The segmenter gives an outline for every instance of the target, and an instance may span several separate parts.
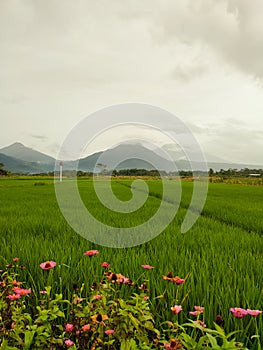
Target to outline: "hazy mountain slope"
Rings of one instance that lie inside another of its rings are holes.
[[[41,152],[35,150],[31,148],[27,147],[22,144],[18,142],[17,142],[13,144],[4,148],[0,149],[0,153],[4,154],[11,157],[21,160],[29,162],[48,163],[52,163],[54,164],[55,159]]]
[[[4,169],[11,171],[13,173],[19,173],[23,174],[30,173],[37,173],[41,172],[41,167],[36,163],[32,163],[28,162],[8,156],[4,154],[0,153],[0,163],[4,163]]]

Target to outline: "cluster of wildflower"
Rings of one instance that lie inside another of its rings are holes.
[[[230,308],[230,310],[235,317],[238,318],[242,318],[247,315],[254,316],[254,317],[257,316],[263,312],[261,310],[257,310],[245,309],[238,307],[234,307],[236,308]]]
[[[110,271],[110,264],[105,261],[99,264],[104,270],[104,277],[99,284],[95,283],[91,286],[92,292],[91,297],[82,299],[81,295],[74,294],[72,305],[69,322],[64,324],[63,333],[59,335],[61,342],[61,346],[69,348],[76,349],[80,346],[87,346],[89,339],[94,339],[90,347],[95,349],[96,344],[100,346],[119,343],[119,324],[124,321],[116,321],[115,317],[123,316],[118,310],[119,304],[126,304],[117,300],[111,300],[107,292],[114,289],[115,293],[118,288],[112,288],[112,284],[136,286],[141,292],[140,297],[141,305],[145,306],[145,302],[149,299],[149,295],[147,295],[150,291],[146,282],[137,285],[134,281],[122,274]],[[17,274],[13,273],[8,275],[7,270],[2,275],[3,279],[0,283],[1,295],[5,295],[6,315],[12,315],[13,310],[17,310],[25,304],[25,298],[31,293],[31,289],[22,288],[22,282],[16,280]],[[168,349],[172,350],[184,348],[182,338],[175,338],[169,337],[162,341],[157,337],[153,339],[157,346],[161,345],[163,349]],[[203,321],[204,307],[195,305],[193,311],[189,311],[189,315],[196,317],[191,322],[198,328],[202,327],[202,332],[208,331],[206,325]],[[248,315],[256,317],[263,312],[260,310],[245,309],[238,307],[230,308],[231,313],[237,318],[242,318]],[[178,276],[174,276],[171,271],[166,275],[162,275],[162,279],[177,285],[181,285],[187,280],[188,274],[184,279]],[[57,264],[55,261],[49,260],[39,264],[40,268],[45,271],[55,268]],[[175,316],[183,311],[183,305],[175,305],[171,307],[171,311]],[[89,250],[83,253],[84,256],[92,257],[99,254],[99,250]],[[223,317],[217,314],[216,323],[223,328],[224,322]],[[146,270],[151,270],[155,267],[147,264],[140,266]],[[12,321],[12,325],[8,320],[7,325],[10,323],[11,330],[15,332],[16,322]],[[178,329],[178,323],[169,322],[174,329]],[[6,266],[6,269],[12,269],[15,265],[11,264]],[[46,286],[46,290],[40,291],[40,294],[48,294]],[[16,257],[12,262],[17,263],[20,259]],[[128,307],[134,305],[129,300]],[[23,269],[25,266],[15,266]],[[151,320],[151,315],[146,317]],[[107,299],[111,301],[107,305]],[[138,321],[132,321],[139,325]],[[177,288],[177,290],[182,290],[182,288]],[[41,325],[40,321],[37,326]],[[73,289],[77,291],[77,287]],[[179,300],[176,296],[175,300]],[[108,305],[112,305],[115,303],[113,307]]]

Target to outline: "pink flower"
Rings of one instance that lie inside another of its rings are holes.
[[[199,312],[197,311],[191,311],[188,313],[194,316],[198,316],[199,314]]]
[[[177,314],[179,314],[182,310],[182,306],[180,305],[176,305],[172,307],[171,308],[172,313]]]
[[[112,329],[108,329],[110,330],[107,330],[106,329],[105,334],[109,335],[114,333],[114,330]]]
[[[17,257],[16,257],[12,259],[14,260],[12,261],[16,262],[20,259]]]
[[[23,296],[31,293],[31,290],[29,289],[23,289],[18,287],[14,287],[13,290],[15,293],[21,295],[19,296]]]
[[[185,281],[185,279],[181,278],[176,278],[175,276],[174,280],[175,278],[175,283],[178,285],[183,284]]]
[[[66,341],[64,342],[67,347],[70,347],[74,345],[74,342],[69,339],[66,339],[68,340],[64,340]]]
[[[143,268],[149,270],[155,268],[153,266],[149,265],[141,265]]]
[[[84,253],[83,255],[91,257],[97,254],[99,254],[99,251],[97,250],[89,250],[85,252]]]
[[[194,306],[195,311],[192,311],[188,313],[195,316],[197,316],[201,313],[203,313],[204,307],[198,306]]]
[[[65,331],[68,332],[72,332],[73,328],[74,330],[74,325],[72,324],[67,323],[65,326]]]
[[[81,303],[83,299],[79,297],[77,299],[77,303]]]
[[[257,316],[263,312],[259,310],[254,310],[248,309],[246,310],[249,315],[253,316]]]
[[[101,263],[101,266],[104,268],[109,268],[110,266],[110,264],[106,262],[102,262],[104,263]]]
[[[197,311],[201,313],[203,313],[204,307],[198,306],[194,306],[195,311]]]
[[[235,317],[239,318],[243,318],[248,313],[247,310],[237,307],[233,308],[230,308],[231,313],[232,312]]]
[[[125,284],[129,283],[130,279],[124,276],[120,278],[119,281],[120,283]]]
[[[10,294],[12,295],[8,295],[7,298],[11,300],[15,300],[20,298],[20,295],[18,294]]]
[[[55,267],[56,266],[56,262],[52,261],[47,261],[40,264],[41,269],[45,270],[49,270]]]
[[[89,331],[91,327],[90,324],[87,324],[82,327],[83,332],[88,331]]]
[[[102,295],[97,295],[93,296],[93,299],[98,300],[102,298]]]
[[[183,347],[178,339],[172,339],[170,343],[167,343],[167,342],[163,344],[163,345],[166,350],[170,350],[183,349]]]
[[[43,295],[47,294],[47,291],[43,290],[39,292],[41,293],[39,294],[43,294]]]
[[[149,296],[144,296],[143,298],[146,302],[149,298]]]

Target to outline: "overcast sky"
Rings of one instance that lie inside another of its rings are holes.
[[[263,165],[263,0],[184,0],[178,1],[170,0],[97,0],[70,1],[42,0],[0,0],[0,114],[1,118],[0,148],[17,141],[55,157],[65,137],[78,122],[92,112],[109,105],[127,102],[141,102],[159,106],[175,114],[188,125],[206,152],[217,159]],[[102,140],[98,148],[107,148],[107,142]]]

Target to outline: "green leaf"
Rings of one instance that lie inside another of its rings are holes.
[[[213,349],[220,349],[220,347],[217,343],[216,338],[215,339],[212,335],[208,334],[207,335],[207,336],[211,344]]]
[[[33,331],[27,330],[25,333],[25,338],[24,343],[25,341],[25,346],[24,348],[25,350],[29,350],[34,337],[35,331],[34,329]]]

